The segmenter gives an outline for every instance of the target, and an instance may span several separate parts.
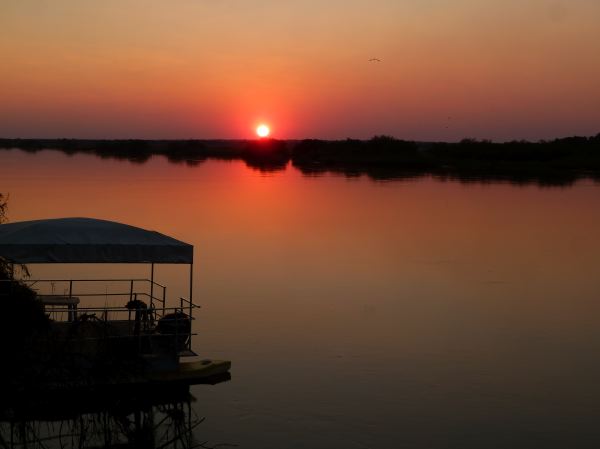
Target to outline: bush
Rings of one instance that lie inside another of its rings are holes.
[[[35,292],[22,282],[13,280],[13,268],[11,263],[0,256],[0,294],[0,305],[2,309],[0,313],[0,351],[4,354],[20,354],[35,336],[47,331],[49,322],[42,305],[37,301]],[[7,196],[0,193],[0,224],[6,222],[7,202]],[[21,270],[28,275],[26,267],[20,266]]]

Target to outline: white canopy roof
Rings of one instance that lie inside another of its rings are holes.
[[[193,263],[193,246],[157,232],[111,221],[87,218],[60,218],[9,223],[0,225],[0,256],[14,263],[154,263],[187,264]]]

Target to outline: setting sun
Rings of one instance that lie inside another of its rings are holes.
[[[263,138],[269,136],[270,132],[270,127],[264,124],[260,124],[256,129],[256,134],[261,138]]]

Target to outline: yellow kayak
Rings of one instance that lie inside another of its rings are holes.
[[[176,370],[162,371],[152,373],[150,377],[152,381],[161,382],[188,382],[192,383],[214,377],[223,375],[229,372],[231,365],[231,361],[215,360],[206,359],[198,361],[180,363]]]

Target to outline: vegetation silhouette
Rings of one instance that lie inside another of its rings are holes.
[[[26,381],[30,379],[32,374],[30,370],[32,354],[31,348],[35,346],[37,339],[48,332],[49,326],[49,320],[39,302],[35,300],[35,292],[22,282],[14,281],[15,265],[0,256],[0,298],[2,306],[2,313],[0,313],[0,353],[2,354],[5,368],[0,371],[0,393],[14,378]],[[6,195],[0,194],[0,224],[7,222],[7,213],[8,207]],[[18,265],[16,269],[21,269],[24,274],[28,275],[26,267]],[[38,363],[34,362],[35,367],[37,372]]]
[[[443,180],[457,180],[461,182],[510,182],[516,184],[537,184],[543,186],[567,186],[581,179],[600,181],[600,134],[590,137],[570,137],[538,142],[516,141],[498,143],[487,140],[464,139],[458,143],[405,141],[388,136],[376,136],[369,140],[350,139],[333,141],[308,139],[299,141],[284,141],[272,139],[256,140],[88,140],[66,139],[0,139],[0,149],[18,148],[27,151],[34,152],[44,149],[57,149],[67,154],[84,153],[95,154],[102,158],[116,158],[143,164],[155,155],[166,156],[170,162],[197,165],[209,159],[224,160],[242,160],[251,168],[265,172],[283,170],[289,163],[306,175],[332,173],[350,177],[365,175],[374,180],[384,181],[429,176]]]
[[[375,180],[388,180],[430,176],[444,180],[457,180],[463,182],[494,182],[503,181],[519,184],[555,185],[560,186],[569,185],[580,179],[589,178],[600,182],[600,134],[594,137],[574,137],[534,143],[523,141],[499,143],[483,140],[465,139],[457,143],[422,143],[399,140],[385,136],[379,136],[367,141],[350,140],[334,141],[304,140],[294,147],[291,164],[306,174],[337,173],[349,176],[366,175]]]
[[[286,142],[273,139],[260,139],[262,140],[249,141],[245,144],[241,159],[251,168],[264,172],[278,171],[284,169],[290,161],[290,156]]]
[[[237,160],[244,160],[250,167],[264,171],[272,171],[284,169],[290,158],[286,142],[273,139],[249,140],[213,140],[209,141],[197,140],[101,140],[75,139],[0,139],[0,149],[19,149],[33,153],[43,150],[57,150],[69,155],[80,153],[93,154],[104,159],[114,159],[125,160],[138,164],[146,163],[153,156],[165,156],[171,163],[184,163],[191,166],[199,165],[208,159],[224,160],[228,161]]]

